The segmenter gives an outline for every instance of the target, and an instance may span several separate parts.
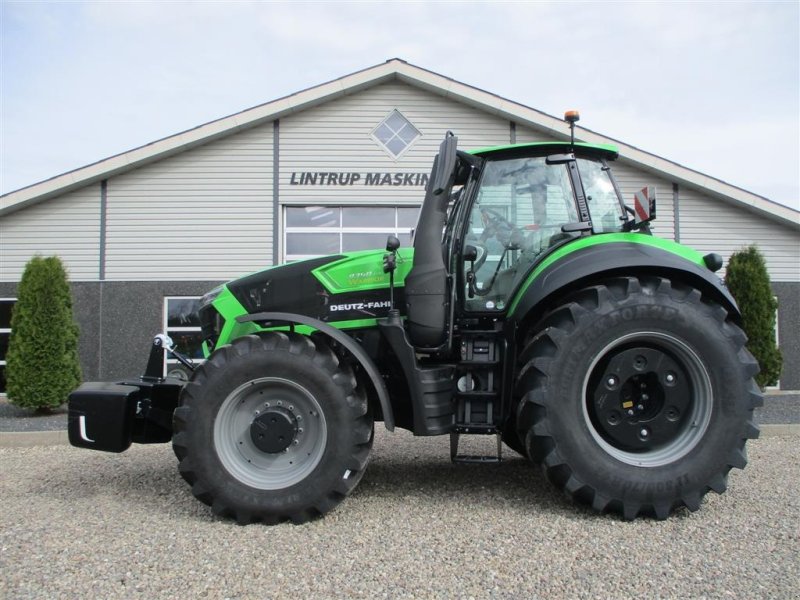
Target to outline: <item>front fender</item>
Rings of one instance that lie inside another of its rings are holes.
[[[286,325],[302,325],[310,327],[318,331],[339,343],[349,351],[362,367],[373,385],[380,404],[386,430],[394,431],[394,416],[389,398],[388,391],[377,367],[370,357],[356,341],[341,331],[317,319],[308,316],[281,312],[259,312],[261,313],[248,314],[237,317],[236,321],[241,324],[248,323],[255,323],[272,327]]]

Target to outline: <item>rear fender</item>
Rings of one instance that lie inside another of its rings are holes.
[[[658,240],[657,244],[630,241],[594,244],[566,254],[551,262],[534,270],[517,293],[509,311],[509,319],[519,324],[528,325],[542,317],[548,309],[566,293],[600,280],[615,276],[634,275],[653,275],[683,281],[694,286],[723,306],[736,322],[740,322],[741,315],[735,300],[723,283],[721,279],[706,267],[701,254],[678,244]]]

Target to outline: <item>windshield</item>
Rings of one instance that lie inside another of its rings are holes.
[[[586,197],[587,203],[590,212],[594,233],[621,231],[624,220],[624,213],[613,181],[608,166],[599,161],[579,158],[577,162]]]
[[[464,244],[475,247],[477,257],[464,266],[469,284],[466,306],[472,310],[503,310],[511,292],[526,274],[533,263],[549,248],[573,237],[578,233],[562,233],[562,225],[579,221],[568,173],[564,164],[547,165],[545,156],[488,162],[485,167],[476,199],[471,208]]]

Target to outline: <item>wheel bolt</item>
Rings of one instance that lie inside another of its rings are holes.
[[[643,429],[640,431],[640,435],[645,438],[649,435],[649,433],[647,429]]]
[[[615,377],[614,376],[610,376],[607,380],[607,386],[609,387],[613,387],[616,385],[617,381]]]
[[[641,397],[642,400],[645,401],[649,400],[649,395],[647,394],[642,394]]]
[[[640,404],[636,406],[636,409],[640,411],[644,410],[644,406],[641,404]]]
[[[632,409],[628,409],[627,411],[627,415],[629,416],[633,416],[634,415],[634,411]]]
[[[673,383],[675,380],[675,376],[671,373],[670,373],[666,375],[666,381],[670,383]]]

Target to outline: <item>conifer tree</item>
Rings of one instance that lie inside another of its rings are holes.
[[[67,400],[68,394],[80,384],[81,374],[78,356],[78,328],[73,317],[72,300],[65,269],[59,258],[35,256],[27,264],[18,288],[18,298],[13,310],[11,322],[11,331],[6,359],[7,394],[10,402],[19,406],[45,411],[57,408]]]
[[[739,305],[742,315],[742,326],[748,337],[747,347],[759,363],[761,371],[755,378],[760,387],[776,384],[780,376],[782,365],[782,356],[776,343],[775,330],[777,303],[771,290],[769,277],[764,258],[756,246],[752,245],[733,254],[729,261],[725,278],[727,286]]]

